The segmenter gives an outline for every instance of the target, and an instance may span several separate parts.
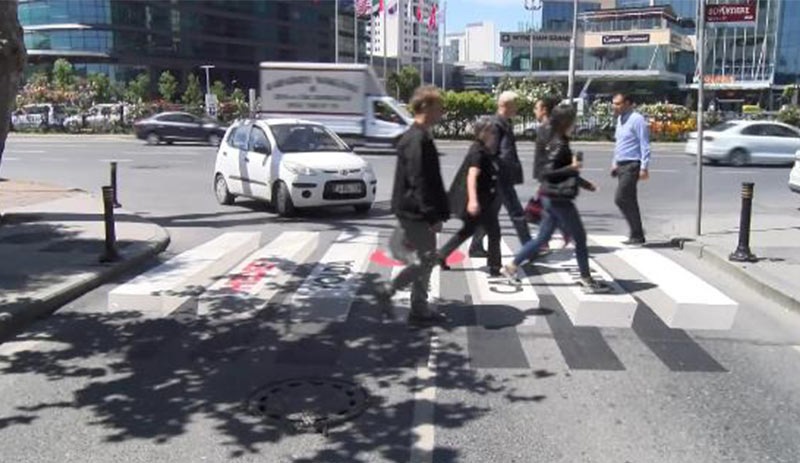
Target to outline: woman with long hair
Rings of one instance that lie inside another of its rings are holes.
[[[608,292],[611,288],[591,277],[586,233],[579,213],[574,202],[581,188],[593,191],[597,188],[592,183],[581,178],[582,156],[573,152],[570,146],[569,137],[574,128],[576,117],[575,110],[569,105],[560,105],[551,112],[550,122],[552,137],[547,146],[546,158],[540,165],[540,175],[542,200],[547,213],[552,214],[556,221],[572,238],[575,244],[575,253],[580,273],[580,283],[586,291],[597,293]],[[531,240],[522,247],[512,262],[503,267],[502,274],[518,282],[518,268],[522,263],[535,257],[541,246],[549,240],[554,224],[548,230],[542,227],[536,239]]]

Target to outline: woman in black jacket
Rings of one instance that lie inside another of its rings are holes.
[[[574,155],[569,144],[569,135],[573,130],[576,117],[574,109],[568,105],[560,105],[553,110],[550,120],[552,132],[552,138],[547,147],[547,157],[541,168],[541,192],[544,197],[544,203],[548,213],[552,214],[558,223],[574,240],[576,257],[580,272],[580,283],[589,292],[608,292],[609,287],[593,279],[590,273],[586,233],[574,201],[581,187],[592,191],[596,189],[594,185],[580,177],[582,162],[579,156]],[[513,262],[503,267],[503,274],[517,281],[518,268],[522,263],[535,257],[540,248],[551,237],[543,227],[536,239],[529,241],[516,255]]]
[[[473,126],[476,140],[470,147],[468,153],[454,179],[449,192],[450,210],[464,221],[463,226],[439,251],[439,261],[443,269],[449,269],[446,263],[446,258],[463,243],[472,236],[479,226],[483,227],[488,237],[488,264],[490,276],[500,276],[501,262],[500,240],[501,234],[497,211],[497,171],[496,158],[490,151],[489,147],[494,145],[493,119],[489,117],[482,117]]]

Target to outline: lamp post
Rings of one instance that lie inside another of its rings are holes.
[[[199,68],[205,69],[206,79],[206,94],[210,94],[210,77],[209,70],[215,68],[215,66],[213,65],[203,65]]]
[[[704,122],[704,87],[705,65],[705,30],[706,26],[705,15],[705,0],[698,0],[699,6],[697,26],[697,54],[698,60],[697,64],[698,76],[697,127],[697,148],[696,191],[696,213],[695,234],[699,237],[702,232],[703,181],[703,160],[704,130],[703,126]]]
[[[578,7],[579,5],[578,0],[574,0],[574,12],[572,28],[572,34],[570,42],[569,68],[568,81],[567,98],[571,106],[573,103],[573,90],[575,83],[576,52],[578,16]]]
[[[210,116],[216,116],[216,103],[213,104],[214,108],[212,109],[210,86],[210,70],[216,67],[213,65],[202,65],[201,68],[205,69],[206,79],[206,91],[204,97],[205,106],[206,110],[206,114]]]
[[[543,0],[525,0],[524,5],[526,10],[531,11],[531,22],[529,30],[529,75],[532,76],[533,70],[533,54],[534,42],[533,38],[534,30],[534,20],[536,12],[541,10],[543,6]]]

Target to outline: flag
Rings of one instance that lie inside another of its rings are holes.
[[[398,1],[394,1],[396,2],[392,5],[388,7],[388,14],[392,15],[396,13],[397,13],[398,7]]]
[[[370,16],[371,10],[371,0],[355,0],[356,13],[358,17],[366,17]]]
[[[435,2],[432,6],[428,23],[428,27],[429,31],[430,31],[437,28],[437,5]]]
[[[423,22],[423,0],[419,0],[419,5],[418,5],[416,14],[418,22]]]

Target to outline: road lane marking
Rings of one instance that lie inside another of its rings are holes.
[[[112,162],[123,163],[130,163],[135,161],[131,159],[99,159],[98,162],[108,163]]]
[[[42,154],[47,152],[43,150],[24,150],[12,149],[7,151],[6,150],[6,154],[18,155],[21,154]]]
[[[20,158],[13,157],[9,157],[3,156],[2,159],[4,161],[20,161]]]
[[[429,356],[426,364],[418,366],[416,372],[416,381],[417,390],[414,394],[414,405],[412,425],[412,442],[409,463],[432,463],[435,444],[435,412],[436,390],[436,370],[437,358],[440,346],[438,336],[435,329],[431,329]]]

